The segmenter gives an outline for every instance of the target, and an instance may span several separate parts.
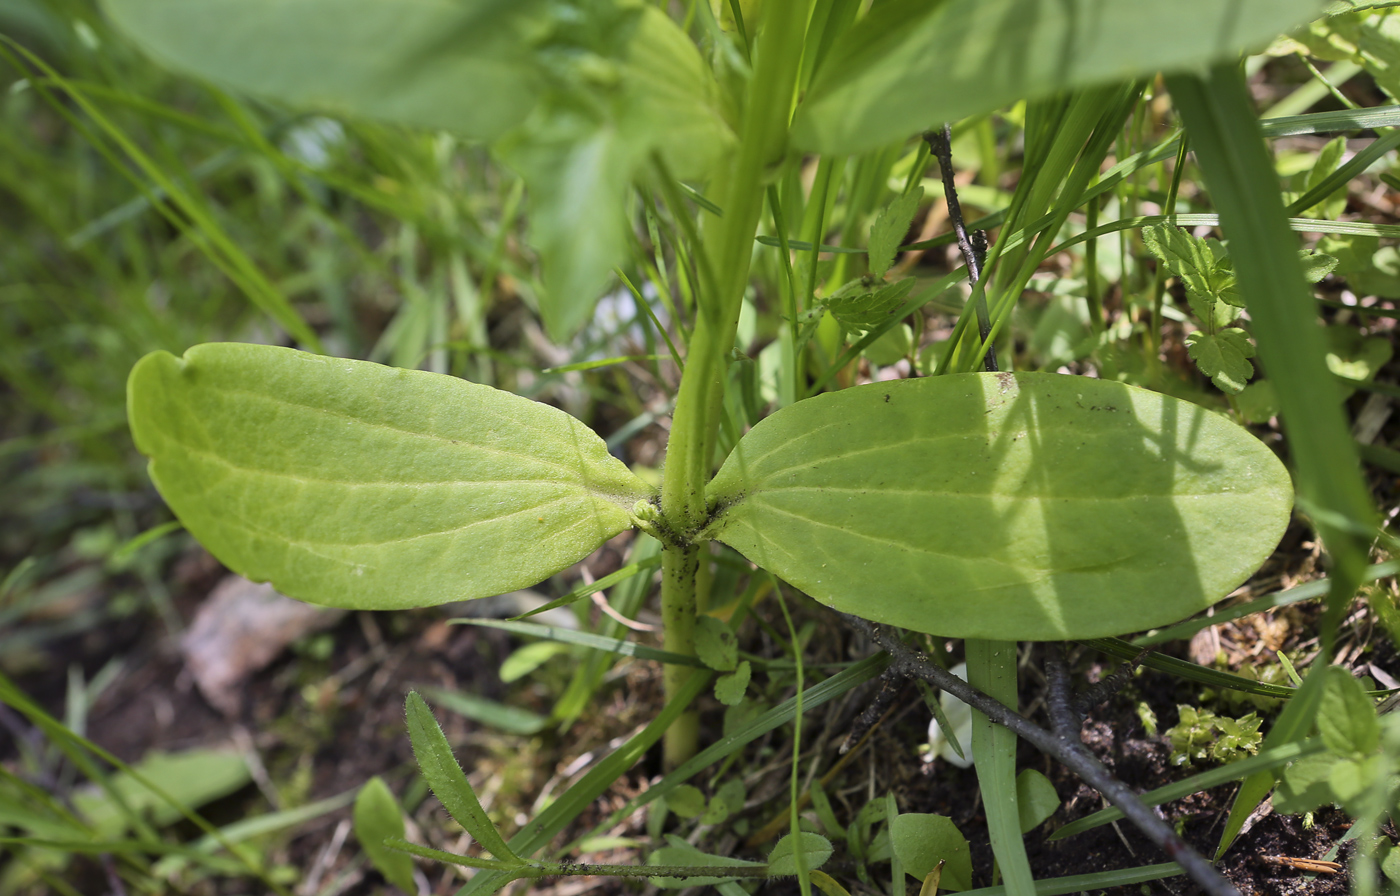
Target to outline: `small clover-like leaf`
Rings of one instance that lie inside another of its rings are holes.
[[[734,672],[720,676],[715,680],[714,690],[716,698],[719,702],[727,706],[733,706],[742,701],[747,690],[751,675],[751,664],[745,660],[739,662]]]
[[[882,278],[893,263],[896,252],[908,231],[924,194],[922,186],[917,186],[912,190],[900,195],[881,211],[872,226],[869,244],[869,270],[872,277]]]
[[[701,823],[710,825],[719,824],[742,809],[747,796],[747,792],[742,779],[736,777],[728,780],[718,790],[708,804],[701,818]]]
[[[834,850],[830,842],[819,834],[804,831],[799,833],[796,840],[791,832],[781,838],[770,853],[768,859],[769,876],[787,876],[797,874],[798,852],[800,848],[802,865],[809,871],[820,868],[830,857]]]
[[[1186,342],[1188,353],[1203,373],[1210,377],[1217,388],[1229,394],[1237,393],[1243,389],[1254,372],[1254,368],[1248,359],[1254,356],[1256,350],[1243,329],[1228,328],[1212,335],[1198,331],[1187,335]]]
[[[696,619],[695,640],[696,656],[707,666],[718,671],[734,671],[738,660],[737,639],[732,629],[718,618],[702,614]]]
[[[800,401],[764,419],[739,441],[706,491],[715,518],[704,536],[720,540],[828,606],[870,619],[943,636],[1025,640],[1054,640],[1122,634],[1179,620],[1216,602],[1249,576],[1275,547],[1289,519],[1294,487],[1286,470],[1270,450],[1240,426],[1197,405],[1114,382],[1042,373],[978,373],[869,384]]]
[[[357,609],[397,609],[484,597],[528,587],[571,565],[632,524],[632,507],[654,492],[609,453],[603,441],[579,421],[555,408],[457,378],[258,345],[210,344],[190,348],[181,359],[160,351],[138,361],[128,381],[128,412],[137,448],[150,457],[150,477],[181,521],[221,562],[254,581],[270,581],[280,592],[302,600]]]

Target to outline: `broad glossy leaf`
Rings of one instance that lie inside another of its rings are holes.
[[[715,517],[708,533],[837,610],[942,636],[1012,640],[1051,640],[1126,633],[1176,621],[1218,601],[1256,569],[1277,544],[1289,519],[1293,487],[1284,466],[1249,432],[1199,406],[1114,382],[1038,373],[954,375],[876,384],[818,396],[780,410],[744,436],[720,470],[707,495]]]
[[[896,817],[890,829],[891,845],[903,864],[906,873],[921,881],[942,862],[944,863],[940,885],[945,890],[965,890],[971,886],[971,861],[968,841],[949,817],[931,814],[906,813]]]
[[[170,67],[243,92],[286,103],[422,127],[449,130],[470,138],[493,139],[525,118],[543,86],[528,38],[524,13],[538,4],[482,0],[103,0],[107,15],[147,53]]]
[[[892,0],[877,6],[836,42],[813,83],[794,122],[793,140],[800,149],[846,155],[882,146],[938,124],[989,111],[1012,102],[1069,88],[1151,75],[1160,70],[1184,70],[1233,56],[1321,13],[1320,0],[1178,0],[1169,4],[1128,0]]]
[[[162,495],[189,530],[227,566],[296,598],[344,607],[384,609],[423,606],[502,593],[534,584],[580,559],[631,524],[630,509],[652,491],[609,454],[601,438],[563,411],[456,378],[263,346],[210,343],[192,348],[181,359],[160,351],[144,357],[134,368],[128,384],[128,412],[137,447],[151,458],[150,473]]]

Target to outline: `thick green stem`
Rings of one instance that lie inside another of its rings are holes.
[[[782,159],[810,4],[806,2],[771,4],[755,48],[757,62],[749,87],[737,153],[712,181],[709,194],[720,202],[724,216],[706,216],[701,234],[703,255],[712,278],[702,282],[713,293],[699,296],[697,315],[675,408],[667,451],[661,502],[662,516],[676,540],[665,547],[662,606],[666,648],[693,655],[697,546],[691,541],[708,517],[704,491],[710,477],[722,407],[727,359],[733,345],[764,196],[764,172]],[[683,721],[667,732],[665,753],[668,764],[682,761],[695,751],[697,729]],[[665,681],[668,699],[686,679],[689,670],[679,667],[668,670]]]

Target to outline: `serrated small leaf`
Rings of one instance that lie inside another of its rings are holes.
[[[719,671],[733,671],[736,667],[738,655],[737,638],[728,625],[715,617],[702,614],[696,619],[695,638],[695,646],[696,656],[709,668]]]
[[[803,831],[798,834],[799,840],[795,840],[793,834],[789,833],[780,839],[768,856],[768,871],[770,876],[789,876],[798,874],[797,857],[796,853],[800,850],[803,867],[809,871],[818,869],[829,859],[834,850],[830,842],[819,834]]]
[[[1061,805],[1061,801],[1052,783],[1042,774],[1032,769],[1026,769],[1019,773],[1016,780],[1017,798],[1022,833],[1028,833],[1054,814]]]
[[[809,398],[778,411],[751,429],[731,452],[706,494],[715,519],[707,532],[827,605],[874,620],[943,636],[1020,640],[1056,640],[1120,634],[1177,621],[1218,601],[1250,575],[1275,547],[1290,517],[1293,481],[1273,453],[1243,428],[1197,405],[1126,385],[1088,378],[1036,373],[978,373],[871,384]]]
[[[406,893],[414,893],[417,889],[413,876],[413,862],[410,856],[385,846],[385,839],[404,837],[405,827],[400,807],[385,783],[379,776],[374,776],[362,786],[354,804],[353,813],[354,832],[370,861],[389,883]]]
[[[510,849],[482,807],[473,789],[468,781],[435,717],[421,696],[411,690],[406,699],[407,724],[414,755],[425,780],[451,816],[488,852],[500,860],[523,864],[523,860]]]
[[[1217,387],[1228,394],[1235,394],[1243,389],[1254,372],[1254,367],[1247,359],[1254,356],[1255,350],[1245,331],[1237,328],[1229,328],[1213,334],[1207,334],[1199,331],[1188,334],[1186,338],[1188,353],[1201,371],[1208,376]]]
[[[1145,227],[1142,232],[1143,241],[1149,252],[1181,280],[1193,312],[1200,321],[1211,321],[1214,316],[1214,306],[1217,301],[1226,301],[1233,305],[1241,304],[1233,273],[1229,267],[1228,260],[1211,241],[1195,237],[1175,225],[1164,224]]]
[[[940,887],[951,890],[965,890],[971,887],[971,861],[969,843],[949,817],[931,814],[906,813],[897,816],[891,828],[891,842],[894,852],[899,855],[906,873],[921,881],[942,861],[944,863]]]
[[[692,785],[682,784],[673,789],[666,797],[667,808],[679,816],[687,819],[697,817],[705,811],[706,801],[702,792],[696,787]]]
[[[913,189],[898,196],[880,212],[872,226],[869,244],[869,270],[871,276],[878,279],[883,277],[893,263],[898,248],[902,243],[909,229],[924,194],[922,186],[917,186]]]
[[[1381,732],[1375,706],[1362,687],[1349,673],[1339,667],[1331,666],[1325,670],[1327,678],[1324,684],[1324,696],[1318,712],[1318,730],[1328,748],[1342,755],[1369,755],[1379,748]]]
[[[1303,250],[1299,252],[1306,282],[1313,284],[1319,283],[1334,271],[1339,265],[1339,259],[1333,256],[1321,253],[1313,253]]]
[[[718,676],[715,682],[714,689],[716,699],[721,703],[727,706],[732,706],[741,702],[745,696],[751,676],[751,666],[748,660],[739,662],[734,672]]]
[[[632,507],[654,492],[609,453],[604,442],[581,422],[554,408],[458,378],[259,345],[210,344],[191,347],[181,359],[158,351],[138,361],[128,380],[128,413],[137,448],[150,457],[149,474],[167,502],[190,531],[224,564],[254,581],[269,581],[283,594],[312,602],[359,609],[397,609],[484,597],[528,587],[577,561],[632,524]]]
[[[915,283],[915,278],[908,278],[888,285],[867,286],[864,280],[857,280],[843,287],[823,302],[823,307],[844,327],[851,330],[862,331],[872,329],[884,323],[903,306],[905,300]]]

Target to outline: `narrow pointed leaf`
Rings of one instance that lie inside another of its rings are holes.
[[[800,148],[824,153],[851,154],[875,148],[937,125],[995,109],[1019,99],[1041,96],[1065,89],[1150,75],[1162,70],[1184,70],[1237,55],[1243,49],[1268,43],[1275,35],[1320,14],[1325,3],[1314,0],[1180,0],[1166,5],[1132,0],[956,0],[895,0],[876,5],[855,27],[838,38],[808,92],[794,124],[793,142]]]
[[[516,863],[524,862],[507,845],[482,807],[434,716],[422,697],[415,692],[410,692],[406,702],[407,725],[415,756],[425,780],[451,816],[485,849],[498,859]]]
[[[593,432],[563,412],[507,393],[450,377],[255,345],[213,344],[191,348],[182,359],[157,351],[135,365],[128,384],[128,411],[137,447],[151,458],[150,473],[161,494],[191,532],[225,564],[251,579],[270,582],[288,596],[342,607],[392,609],[489,596],[534,584],[577,561],[631,524],[631,508],[652,491],[615,459]]]
[[[102,6],[118,27],[155,59],[175,69],[263,98],[335,113],[366,116],[401,124],[453,131],[469,138],[494,139],[526,117],[543,85],[522,13],[536,4],[478,0],[419,0],[409,3],[374,0],[107,0]]]
[[[1179,620],[1218,601],[1254,571],[1275,547],[1290,517],[1292,482],[1279,460],[1246,430],[1199,406],[1125,385],[1092,379],[1035,373],[961,375],[873,384],[800,401],[763,421],[741,440],[707,492],[714,519],[708,533],[830,606],[880,622],[947,636],[1024,640],[1083,638],[1141,630]]]

